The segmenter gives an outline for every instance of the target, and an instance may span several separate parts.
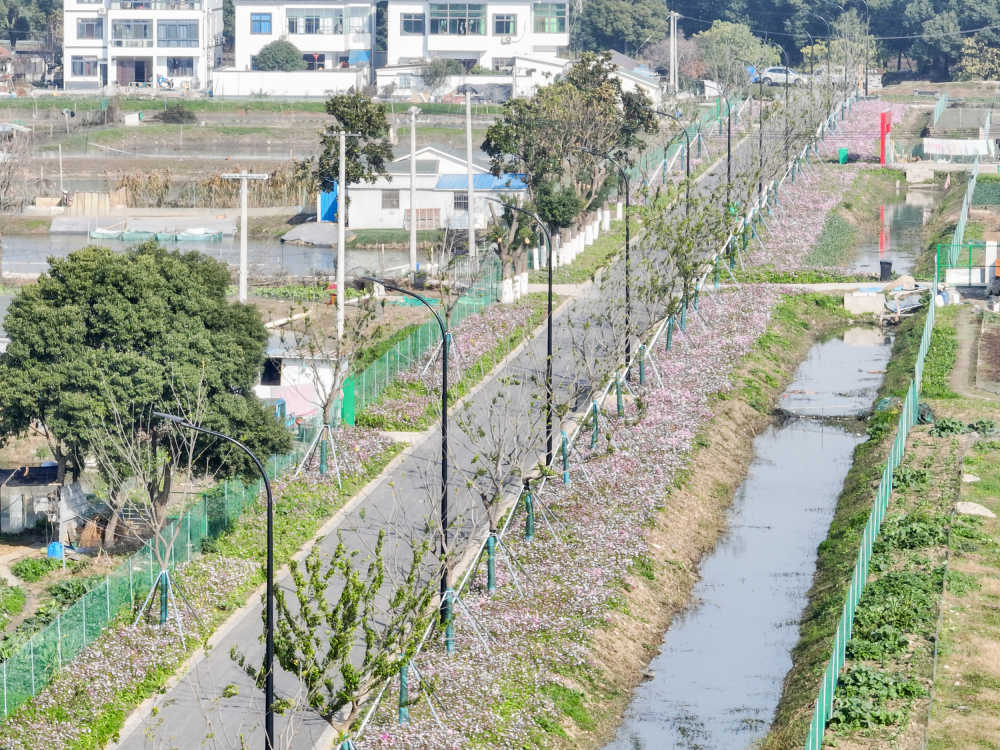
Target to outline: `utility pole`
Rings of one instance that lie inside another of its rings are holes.
[[[270,177],[266,174],[249,173],[243,168],[240,173],[227,173],[222,175],[222,179],[240,180],[240,186],[241,225],[240,242],[239,295],[239,301],[243,303],[247,302],[248,269],[248,252],[247,245],[248,223],[248,180],[266,180]]]
[[[409,249],[411,274],[417,272],[417,224],[416,201],[416,115],[420,111],[418,107],[411,106],[408,111],[410,115],[410,145],[411,149],[410,168],[410,243]]]
[[[466,106],[466,135],[467,157],[467,200],[469,257],[476,258],[474,203],[473,161],[472,148],[471,101],[472,89],[466,84],[465,88]]]
[[[337,201],[338,246],[336,272],[337,298],[336,315],[338,341],[342,338],[344,330],[344,309],[345,291],[344,287],[345,243],[345,222],[346,218],[345,209],[346,167],[346,132],[341,130],[339,134],[339,167]]]
[[[677,44],[677,20],[679,16],[678,12],[670,11],[670,87],[672,92],[676,95],[679,90],[678,59]]]

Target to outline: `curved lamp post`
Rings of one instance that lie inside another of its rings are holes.
[[[546,466],[551,465],[553,454],[552,428],[553,402],[552,373],[553,341],[553,324],[552,313],[553,291],[553,261],[551,235],[545,224],[538,215],[520,207],[508,204],[495,197],[484,196],[484,199],[501,204],[506,208],[525,215],[532,219],[542,229],[546,242],[547,252],[547,343],[545,380],[546,402]]]
[[[449,356],[448,333],[443,319],[426,298],[414,292],[402,288],[388,281],[372,277],[360,276],[361,280],[377,284],[418,300],[431,311],[438,324],[442,338],[442,377],[441,400],[442,419],[441,434],[441,485],[440,518],[442,529],[441,557],[442,563],[442,575],[440,583],[440,614],[441,622],[450,628],[451,605],[449,595],[449,569],[445,561],[447,551],[449,523],[448,514],[448,462],[447,439],[448,417],[448,360]],[[451,652],[450,635],[446,633],[446,649]]]
[[[617,168],[625,184],[625,290],[626,318],[625,323],[626,331],[625,354],[626,380],[629,376],[631,353],[631,309],[630,286],[630,189],[628,173],[619,162],[607,154],[581,147],[576,147],[577,150],[587,153],[593,156],[607,160]]]
[[[763,79],[757,65],[737,56],[736,60],[752,68],[754,77],[756,76],[759,89],[759,127],[758,150],[759,154],[758,165],[758,200],[761,201],[763,196],[763,115],[764,108],[763,91]]]
[[[153,415],[181,427],[217,437],[235,445],[250,457],[261,475],[266,493],[266,543],[267,549],[265,615],[265,657],[264,661],[265,679],[265,750],[274,750],[274,672],[273,668],[274,654],[274,572],[273,501],[272,489],[264,467],[259,458],[241,441],[217,431],[194,424],[183,418],[175,415],[154,411]]]

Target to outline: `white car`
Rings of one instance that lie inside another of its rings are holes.
[[[765,85],[785,85],[787,79],[788,85],[797,86],[803,86],[807,84],[808,80],[807,76],[797,73],[790,68],[780,67],[769,67],[761,72],[760,77]]]

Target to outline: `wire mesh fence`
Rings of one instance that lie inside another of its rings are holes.
[[[900,414],[895,438],[881,476],[875,500],[863,531],[857,557],[839,622],[834,637],[832,653],[823,676],[818,697],[815,704],[805,745],[806,750],[818,750],[822,748],[826,725],[831,715],[840,671],[845,661],[846,647],[851,637],[855,611],[865,588],[873,549],[892,494],[894,471],[903,458],[908,435],[916,420],[924,365],[934,326],[936,307],[931,298],[915,363],[914,370]],[[932,294],[937,292],[943,262],[954,266],[963,241],[971,196],[975,189],[978,161],[970,178],[959,221],[950,245],[939,246],[939,251],[936,259]]]
[[[156,541],[150,540],[64,610],[50,623],[34,634],[0,666],[3,719],[43,689],[59,669],[71,662],[88,646],[124,611],[130,611],[143,602],[160,575],[160,563],[154,547]],[[182,512],[168,519],[161,538],[171,539],[177,531],[175,543],[169,547],[166,563],[171,569],[200,555],[204,540],[216,538],[230,528],[248,506],[258,498],[263,488],[262,480],[246,483],[239,479],[222,481],[204,492]],[[272,480],[297,464],[319,427],[310,427],[303,430],[294,450],[287,454],[271,456],[266,463],[267,476]]]
[[[359,374],[355,375],[355,408],[359,411],[376,401],[387,386],[395,380],[399,373],[407,371],[423,357],[425,353],[441,341],[440,330],[436,321],[432,319],[423,324],[404,339],[398,342]],[[451,313],[450,325],[454,327],[470,316],[479,312],[491,305],[498,299],[501,271],[499,259],[491,254],[480,263],[477,272],[469,275],[469,290],[459,298]]]

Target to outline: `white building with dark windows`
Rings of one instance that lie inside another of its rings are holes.
[[[388,45],[387,62],[389,66],[406,65],[438,58],[452,58],[460,60],[470,69],[474,64],[485,69],[509,73],[517,56],[554,57],[569,46],[568,10],[566,2],[536,2],[532,0],[504,0],[480,3],[450,2],[426,2],[419,0],[388,0]]]
[[[207,87],[210,73],[220,62],[223,24],[222,11],[223,0],[64,0],[64,42],[63,47],[64,87],[68,89],[94,89],[106,86],[148,88],[202,89]]]
[[[292,2],[276,2],[272,0],[235,0],[235,71],[251,71],[256,69],[255,58],[262,48],[275,40],[284,39],[296,46],[302,53],[307,70],[343,70],[370,65],[372,41],[373,3],[347,0],[296,0]]]

